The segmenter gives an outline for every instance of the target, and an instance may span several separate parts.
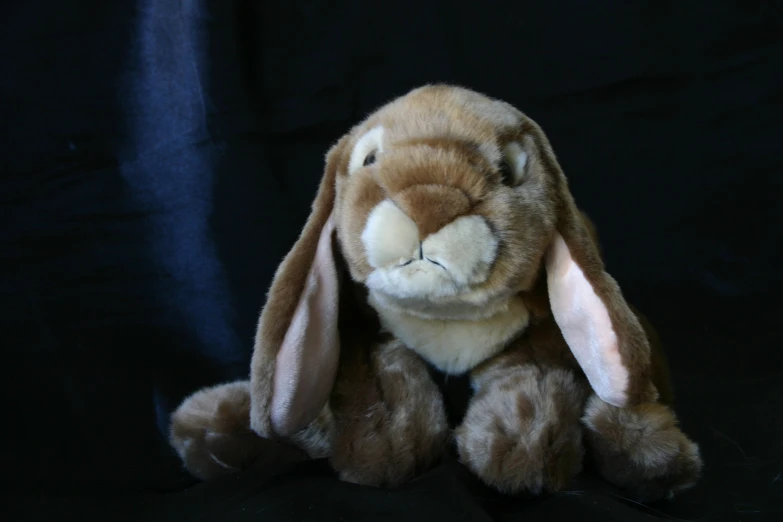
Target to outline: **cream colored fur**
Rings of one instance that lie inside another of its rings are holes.
[[[392,333],[406,345],[443,372],[451,374],[460,374],[468,371],[499,352],[515,337],[525,330],[529,320],[529,312],[520,298],[509,299],[494,315],[484,318],[453,320],[427,319],[415,316],[378,300],[377,294],[371,294],[370,303],[379,313],[383,327]]]
[[[384,128],[379,126],[370,130],[360,137],[354,146],[349,160],[348,169],[348,173],[352,174],[357,170],[362,167],[365,159],[372,151],[383,152],[382,142],[384,134]]]
[[[513,177],[513,182],[517,184],[523,181],[528,159],[528,155],[517,141],[511,141],[504,148],[504,155],[511,168]]]
[[[430,302],[445,298],[457,297],[486,280],[497,251],[498,242],[484,220],[478,216],[467,216],[459,218],[420,243],[415,223],[388,200],[384,200],[371,213],[362,237],[370,264],[374,269],[368,277],[367,284],[369,288],[400,300],[424,300]]]
[[[377,205],[369,215],[364,231],[361,237],[366,250],[368,263],[377,270],[395,269],[418,255],[419,247],[419,232],[415,222],[387,198]]]

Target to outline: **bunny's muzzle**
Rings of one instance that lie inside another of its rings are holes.
[[[498,241],[483,217],[470,213],[470,201],[459,189],[440,185],[415,185],[400,193],[398,197],[383,200],[371,211],[362,234],[362,240],[372,272],[366,283],[371,289],[399,299],[412,299],[433,300],[457,296],[486,281],[497,253]]]

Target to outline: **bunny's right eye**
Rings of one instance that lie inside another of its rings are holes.
[[[368,166],[374,164],[376,160],[376,151],[373,151],[365,157],[363,164],[363,166]]]

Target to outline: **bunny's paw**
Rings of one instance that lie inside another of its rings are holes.
[[[587,405],[584,421],[586,428],[586,437],[599,470],[606,480],[630,493],[636,500],[647,502],[669,498],[692,487],[700,477],[703,465],[698,445],[692,441],[679,429],[675,415],[670,408],[661,404],[651,403],[629,408],[618,408],[604,402],[594,395]]]
[[[562,370],[543,371],[535,366],[510,369],[505,375],[480,388],[456,434],[460,460],[485,483],[505,494],[537,494],[562,490],[581,469],[584,452],[579,419],[585,394],[582,386],[578,385],[570,372]]]
[[[249,426],[250,395],[248,381],[239,381],[203,389],[186,398],[172,415],[170,429],[170,443],[182,461],[185,468],[198,479],[206,480],[256,467],[267,468],[281,460],[302,460],[307,457],[298,449],[286,447],[258,436]]]

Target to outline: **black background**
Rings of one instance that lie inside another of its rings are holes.
[[[0,455],[1,507],[14,517],[47,520],[93,515],[112,521],[127,515],[149,520],[545,520],[556,515],[592,520],[781,520],[783,516],[783,375],[781,334],[783,153],[783,5],[778,1],[678,0],[400,1],[390,2],[97,0],[74,2],[28,0],[5,2],[0,9],[0,395],[3,404]],[[706,474],[697,488],[676,500],[642,507],[586,472],[564,493],[540,499],[501,499],[481,489],[459,464],[449,462],[396,492],[339,484],[321,461],[263,476],[247,474],[185,490],[191,483],[165,442],[167,415],[185,395],[204,385],[246,376],[257,315],[274,270],[302,227],[321,174],[323,154],[339,136],[377,106],[425,82],[452,82],[507,100],[537,120],[547,132],[569,178],[575,198],[597,223],[608,267],[628,296],[659,328],[673,367],[682,428],[702,446]]]

